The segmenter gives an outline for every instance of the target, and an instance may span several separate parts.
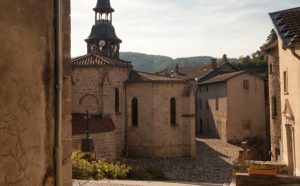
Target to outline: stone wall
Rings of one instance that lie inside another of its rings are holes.
[[[270,113],[269,118],[270,116],[270,129],[271,149],[272,154],[270,159],[275,160],[280,160],[281,136],[281,113],[280,82],[280,73],[279,64],[278,47],[272,49],[268,52],[269,58],[268,56],[269,72],[269,93]]]
[[[111,131],[113,132],[92,133],[90,135],[92,138],[94,142],[96,153],[97,158],[114,158],[118,156],[117,152],[116,135],[115,131]],[[81,145],[81,139],[86,138],[86,134],[82,134],[78,135],[73,135],[73,150],[79,150]]]
[[[72,72],[73,86],[73,91],[72,95],[73,99],[73,113],[86,113],[87,108],[90,113],[97,114],[106,115],[110,115],[116,127],[117,153],[119,157],[125,153],[125,90],[123,82],[128,78],[128,68],[110,67],[104,67],[102,68],[73,68]],[[115,110],[115,91],[116,87],[119,91],[119,110],[117,113]]]
[[[54,66],[55,60],[54,15],[54,1],[47,0],[43,1],[34,0],[30,1],[2,0],[0,3],[0,30],[2,34],[0,36],[0,80],[1,84],[0,93],[0,98],[1,102],[0,109],[0,137],[1,150],[0,155],[1,159],[0,164],[0,185],[20,186],[37,185],[52,185],[54,174],[54,155],[55,97]],[[64,49],[63,53],[64,61],[63,124],[63,185],[71,185],[71,168],[70,157],[72,148],[71,143],[71,125],[70,121],[71,115],[71,87],[69,63],[70,59],[70,0],[65,0],[63,3],[63,36]]]
[[[127,138],[128,154],[130,156],[158,157],[192,155],[194,142],[195,125],[194,114],[194,102],[190,102],[190,98],[194,101],[194,97],[184,97],[183,94],[185,88],[185,84],[179,83],[139,83],[135,84],[129,84],[126,89],[127,105],[127,128],[128,134]],[[132,126],[131,113],[131,102],[133,98],[137,98],[138,102],[138,127]],[[170,120],[170,100],[173,96],[176,100],[176,125],[171,125]],[[185,108],[184,104],[189,104]],[[184,118],[184,114],[186,114],[186,118]]]
[[[275,176],[269,176],[253,175],[249,176],[251,175],[243,173],[239,173],[234,176],[234,182],[236,186],[244,186],[263,185],[279,185],[294,186],[298,186],[300,183],[300,179],[299,177],[285,176],[281,175]]]

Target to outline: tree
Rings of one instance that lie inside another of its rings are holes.
[[[222,59],[222,60],[224,63],[228,63],[229,61],[226,54],[223,54]]]
[[[266,44],[270,44],[277,40],[278,38],[276,33],[274,29],[273,28],[267,38],[266,43]]]

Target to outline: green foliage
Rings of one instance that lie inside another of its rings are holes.
[[[236,67],[242,70],[246,70],[255,73],[267,73],[268,69],[268,57],[266,53],[265,55],[264,48],[272,43],[277,40],[277,36],[275,31],[272,29],[265,42],[260,49],[255,52],[250,56],[249,55],[244,57],[242,56],[238,59],[237,60],[234,64]]]
[[[121,52],[120,54],[120,58],[126,60],[131,61],[134,68],[136,70],[148,72],[154,72],[162,70],[166,68],[173,63],[174,60],[171,58],[166,56],[152,55],[148,55],[139,53],[127,52]]]
[[[222,59],[222,61],[226,63],[229,62],[229,61],[226,54],[223,54]]]
[[[84,159],[83,160],[84,155],[83,153],[79,151],[75,151],[72,155],[72,169],[73,179],[93,179],[97,180],[105,178],[110,179],[125,179],[131,169],[130,167],[125,165],[118,162],[114,163],[109,163],[107,162],[103,159],[96,161],[94,161],[90,162]]]
[[[266,44],[270,44],[278,39],[277,35],[274,29],[273,28],[267,38],[266,43]]]

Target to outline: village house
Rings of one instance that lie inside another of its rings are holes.
[[[197,128],[198,132],[203,135],[219,138],[225,141],[232,142],[240,142],[248,138],[258,137],[262,139],[266,138],[265,106],[264,89],[264,81],[262,78],[244,71],[239,71],[229,63],[225,63],[217,67],[215,60],[212,60],[212,65],[215,66],[215,69],[198,80],[197,99]]]
[[[300,128],[299,124],[300,120],[300,88],[299,84],[300,62],[300,7],[271,13],[270,16],[275,28],[279,40],[270,45],[267,49],[269,56],[270,97],[271,106],[270,110],[272,149],[273,160],[278,160],[288,165],[289,174],[300,176],[300,142],[299,138],[300,134]]]
[[[114,10],[111,6],[109,0],[98,0],[96,7],[94,8],[95,14],[95,24],[92,28],[91,34],[86,41],[88,54],[71,59],[72,70],[73,97],[73,116],[72,120],[73,134],[73,149],[81,149],[81,140],[85,138],[86,131],[88,131],[94,142],[95,150],[98,157],[119,157],[125,155],[131,156],[154,157],[179,156],[191,156],[195,154],[195,143],[194,135],[195,131],[194,94],[187,81],[181,79],[136,71],[132,70],[132,66],[130,62],[119,59],[119,52],[121,40],[117,36],[114,28],[112,24],[112,14]],[[90,115],[87,119],[87,111]]]

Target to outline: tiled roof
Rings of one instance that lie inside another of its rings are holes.
[[[89,120],[89,132],[92,133],[103,132],[107,132],[115,130],[115,128],[114,124],[112,120],[109,116],[103,117],[102,117],[99,115],[91,115],[91,117]],[[72,114],[72,134],[83,134],[86,132],[87,126],[86,120],[85,118],[86,114]]]
[[[212,78],[209,79],[201,82],[199,84],[201,85],[206,84],[217,83],[227,81],[227,80],[232,78],[243,73],[245,73],[245,71],[235,71],[237,72],[226,73],[217,75]]]
[[[196,66],[190,67],[179,67],[177,72],[177,70],[173,68],[171,69],[167,69],[160,72],[158,72],[155,74],[161,75],[178,78],[185,79],[191,79],[198,78],[198,79],[207,74],[210,72],[214,71],[213,70],[211,63],[205,63]],[[218,66],[220,66],[224,63],[222,62],[218,62]]]
[[[126,82],[127,83],[185,83],[186,81],[180,78],[176,78],[160,75],[149,73],[132,70],[130,73],[129,78]]]
[[[278,40],[277,40],[273,42],[261,49],[267,52],[274,49],[278,48]]]
[[[97,53],[93,52],[86,55],[77,57],[72,59],[71,62],[72,67],[92,67],[111,66],[115,66],[127,68],[131,68],[132,67],[131,62],[109,58],[101,55]]]
[[[289,47],[294,46],[300,46],[300,6],[296,8],[290,9],[277,12],[270,13],[270,16],[277,31],[277,32],[282,40],[284,45]]]
[[[240,71],[230,63],[229,62],[225,62],[227,63],[224,63],[219,66],[218,66],[216,70],[212,70],[198,78],[198,82],[202,82],[212,78],[218,75],[224,74],[226,73],[230,73]]]

